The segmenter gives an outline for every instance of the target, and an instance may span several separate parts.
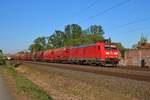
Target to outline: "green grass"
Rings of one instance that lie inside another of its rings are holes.
[[[0,66],[3,71],[6,70],[4,71],[8,73],[7,74],[11,75],[11,76],[15,82],[17,90],[18,93],[24,95],[25,95],[32,100],[52,100],[52,98],[44,91],[32,82],[26,78],[26,77],[19,74],[11,67],[4,66]]]

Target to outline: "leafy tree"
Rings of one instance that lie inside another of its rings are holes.
[[[147,38],[143,36],[141,36],[140,40],[138,42],[138,46],[140,46],[148,42]]]
[[[136,45],[135,43],[132,47],[133,49],[137,49],[141,47],[143,45],[148,42],[148,41],[147,37],[141,36],[140,39]]]
[[[55,32],[49,37],[47,47],[50,48],[57,48],[61,47],[66,46],[65,44],[71,39],[79,38],[81,36],[82,32],[82,30],[80,26],[76,24],[72,24],[70,25],[66,25],[65,28],[65,32],[59,30],[55,30]]]
[[[0,48],[0,54],[3,54],[3,52]]]
[[[64,32],[66,37],[68,38],[66,39],[72,38],[76,38],[80,37],[82,33],[82,29],[81,26],[80,26],[76,24],[73,24],[65,26],[65,32]]]
[[[2,50],[0,48],[0,65],[3,64],[5,64],[5,57]]]
[[[39,44],[40,45],[44,48],[45,44],[46,46],[46,41],[45,37],[39,37],[35,39],[34,42],[35,44]]]
[[[67,46],[77,46],[81,45],[90,44],[95,42],[100,41],[104,39],[102,36],[98,35],[88,35],[75,39],[70,39],[64,44]]]
[[[98,41],[103,40],[104,38],[103,36],[104,32],[101,26],[99,25],[91,25],[88,29],[84,30],[81,29],[83,28],[79,28],[81,27],[75,24],[70,24],[72,25],[67,25],[65,28],[65,34],[69,34],[68,36],[70,37],[69,40],[66,40],[65,43],[66,46],[74,46],[79,45],[92,43]]]
[[[45,49],[39,44],[31,44],[29,47],[30,52],[35,52],[40,51]]]
[[[122,44],[121,43],[117,43],[117,46],[121,54],[121,57],[124,58],[125,50],[126,50]]]
[[[132,44],[132,49],[137,49],[138,48],[138,44],[134,44],[133,46]]]
[[[64,42],[66,38],[66,37],[64,33],[65,32],[59,31],[61,30],[56,30],[53,35],[50,36],[48,40],[48,45],[50,48],[54,48],[63,47],[64,46]]]
[[[46,49],[46,43],[47,45],[46,40],[46,38],[44,37],[39,37],[35,39],[33,45],[32,43],[29,47],[30,52],[35,52],[40,51]]]
[[[91,35],[89,36],[89,40],[91,40],[91,42],[95,42],[104,40],[104,37],[102,35],[96,34],[95,35]]]
[[[89,34],[93,34],[102,35],[104,34],[104,32],[102,28],[102,26],[98,25],[91,25],[85,32]]]

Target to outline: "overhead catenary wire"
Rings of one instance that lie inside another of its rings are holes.
[[[96,0],[90,4],[86,7],[81,10],[74,15],[79,15],[84,13],[88,10],[96,5],[99,0]],[[68,19],[72,19],[73,18],[74,20],[75,16],[73,16],[70,18]],[[62,27],[61,23],[60,25],[57,25],[57,27]]]
[[[132,32],[136,33],[139,32],[137,33],[142,33],[144,29],[145,31],[150,29],[150,27],[141,27],[141,28],[129,30],[128,31],[118,32],[124,34],[134,33]]]
[[[111,28],[114,30],[124,27],[138,23],[143,22],[150,20],[150,17],[146,17],[146,18],[135,20],[121,25],[115,26],[117,27]]]
[[[131,25],[143,22],[150,20],[150,17],[147,17],[142,19],[135,20],[127,23],[123,24],[113,28],[114,28],[110,29],[109,34],[107,34],[109,37],[110,33],[112,33],[113,31],[115,31],[121,28]],[[129,30],[125,32],[122,32],[122,33],[131,33],[131,32],[135,32],[137,29]],[[140,29],[150,29],[149,27],[143,27],[143,28],[140,28]],[[138,29],[139,29],[139,28]]]
[[[76,15],[78,15],[78,16],[86,12],[90,9],[94,7],[97,3],[99,0],[96,0],[90,4],[86,7],[76,13],[74,13],[74,16],[71,16],[67,19],[72,19],[76,18]],[[58,27],[62,26],[62,24],[56,26],[58,26]]]
[[[119,7],[131,1],[132,0],[125,0],[123,1],[118,3],[114,5],[113,6],[106,9],[102,11],[101,11],[94,15],[87,18],[88,19],[82,20],[78,23],[76,24],[80,24],[84,22],[92,19],[98,16],[106,13],[110,11],[115,8]],[[86,12],[88,8],[89,9],[93,7],[98,1],[99,0],[96,0],[88,6],[86,8]],[[80,13],[83,12],[85,12],[85,10],[81,10]],[[63,25],[58,25],[58,27],[62,26]]]
[[[146,17],[146,18],[136,20],[123,24],[113,28],[114,29],[110,29],[113,31],[121,28],[124,27],[134,24],[140,23],[143,22],[150,20],[150,17]],[[126,33],[127,34],[128,33],[135,32],[138,31],[136,30],[140,28],[138,28],[130,30],[123,32],[120,33]],[[139,29],[147,29],[145,30],[150,29],[150,27],[142,27]],[[109,34],[108,34],[106,35],[111,35]],[[141,31],[140,30],[140,32],[141,32]]]
[[[79,15],[84,13],[88,10],[92,8],[96,5],[99,0],[96,0],[90,4],[86,7],[79,11],[76,15]]]
[[[78,24],[80,24],[84,22],[92,19],[98,16],[106,13],[110,11],[115,8],[119,7],[126,4],[127,3],[131,1],[132,0],[127,0],[123,1],[114,5],[113,6],[106,9],[102,11],[101,11],[94,15],[89,17],[86,19],[79,22]]]

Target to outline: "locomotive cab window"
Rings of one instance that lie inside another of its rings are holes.
[[[105,48],[107,50],[117,50],[117,47],[113,45],[106,45]]]

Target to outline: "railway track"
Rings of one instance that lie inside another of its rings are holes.
[[[145,81],[150,82],[150,71],[148,70],[140,70],[138,69],[134,70],[122,68],[116,68],[100,67],[94,67],[82,65],[65,64],[55,63],[38,62],[37,62],[26,61],[22,62],[20,62],[27,65],[29,64],[36,65],[40,65],[44,67],[51,67],[64,69],[78,71],[86,72],[91,73],[105,75],[118,77],[123,78],[137,80],[141,81]]]

